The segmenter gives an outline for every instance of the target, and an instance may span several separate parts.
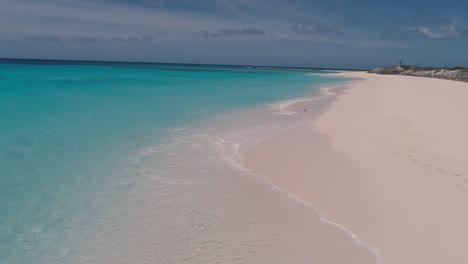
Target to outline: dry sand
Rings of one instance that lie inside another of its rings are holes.
[[[375,75],[355,72],[337,74],[346,77],[358,77],[364,79],[353,83],[320,115],[311,117],[310,122],[284,131],[260,143],[245,153],[245,164],[253,171],[268,177],[278,187],[283,188],[326,213],[328,220],[341,224],[378,251],[386,264],[413,264],[468,263],[468,83],[415,77]],[[302,114],[318,113],[313,102],[307,103],[302,102],[290,107]]]

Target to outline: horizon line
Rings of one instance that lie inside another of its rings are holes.
[[[74,64],[72,63],[79,64],[129,64],[133,63],[140,64],[152,64],[175,65],[204,66],[236,67],[270,68],[293,69],[316,70],[336,70],[359,71],[367,71],[370,69],[346,68],[334,68],[326,67],[328,68],[312,67],[286,66],[268,65],[252,65],[244,64],[246,65],[236,64],[222,64],[200,63],[188,63],[166,62],[155,62],[133,61],[104,60],[91,60],[69,59],[52,59],[30,58],[0,58],[0,63],[7,62],[18,64],[34,64],[33,61],[42,62],[48,62],[51,64],[67,63]]]

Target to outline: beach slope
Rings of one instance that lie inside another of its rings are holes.
[[[468,263],[468,254],[466,250],[468,243],[468,122],[468,84],[462,82],[406,76],[379,75],[357,72],[343,72],[340,76],[362,78],[353,83],[316,117],[302,125],[291,128],[263,141],[245,153],[245,163],[253,171],[269,178],[275,185],[288,191],[325,213],[328,220],[340,224],[355,233],[363,243],[378,251],[384,263],[390,264],[439,263]],[[303,112],[304,104],[290,107]]]

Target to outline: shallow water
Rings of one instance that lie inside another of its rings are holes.
[[[215,263],[222,261],[233,263],[327,263],[346,263],[346,256],[362,251],[359,256],[365,259],[371,255],[338,229],[323,222],[315,211],[273,188],[262,177],[250,174],[243,166],[239,148],[247,147],[276,130],[301,122],[301,118],[280,113],[271,103],[312,93],[320,85],[339,80],[315,75],[313,71],[271,70],[235,67],[143,64],[14,64],[2,63],[0,69],[0,189],[0,259],[8,263]]]

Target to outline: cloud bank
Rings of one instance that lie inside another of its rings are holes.
[[[62,37],[57,35],[50,34],[46,35],[38,35],[28,36],[23,39],[29,41],[45,43],[58,43],[62,42],[77,43],[88,43],[109,42],[136,42],[151,41],[155,38],[153,34],[144,34],[140,36],[116,36],[112,37],[90,36],[82,36]]]
[[[200,30],[199,35],[203,37],[223,37],[242,36],[264,36],[269,35],[267,32],[261,29],[253,28],[242,28],[240,29],[223,29],[212,31],[201,31]]]
[[[316,34],[320,35],[337,34],[341,33],[338,29],[328,25],[326,25],[314,20],[313,20],[306,23],[297,23],[292,26],[291,29],[293,32],[305,34]]]

